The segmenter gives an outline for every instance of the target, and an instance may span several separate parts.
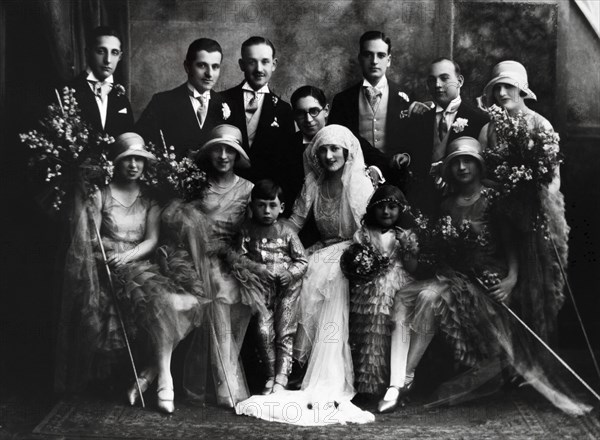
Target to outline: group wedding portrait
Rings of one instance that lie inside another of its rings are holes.
[[[0,193],[2,200],[0,343],[0,439],[217,439],[226,438],[527,439],[600,438],[600,301],[596,291],[600,283],[600,193],[595,166],[600,160],[600,1],[593,0],[0,0]]]

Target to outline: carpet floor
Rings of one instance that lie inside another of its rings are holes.
[[[320,427],[300,427],[277,423],[272,423],[244,416],[236,416],[233,411],[209,405],[199,406],[178,402],[176,412],[171,416],[164,416],[153,408],[152,402],[148,402],[149,408],[130,407],[120,402],[94,397],[76,397],[60,400],[31,433],[33,439],[59,438],[64,439],[230,439],[272,438],[285,439],[342,439],[347,440],[368,438],[387,439],[407,438],[418,439],[600,439],[600,423],[597,411],[585,417],[571,417],[555,409],[532,390],[519,389],[501,392],[469,403],[449,407],[427,408],[417,401],[389,415],[377,415],[375,423],[364,425],[335,425]],[[360,404],[364,409],[375,410],[375,402]]]

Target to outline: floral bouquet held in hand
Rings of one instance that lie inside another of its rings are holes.
[[[43,207],[49,205],[55,212],[62,208],[66,195],[80,188],[86,198],[100,187],[109,183],[113,173],[113,164],[106,156],[106,146],[115,141],[112,137],[94,130],[81,116],[81,112],[72,88],[65,87],[60,96],[57,90],[58,102],[48,106],[47,113],[39,122],[40,128],[20,134],[20,140],[33,151],[28,165],[32,171],[43,180],[47,190],[41,198]]]
[[[149,151],[155,155],[157,161],[149,167],[144,180],[148,181],[149,185],[159,192],[157,196],[159,200],[167,201],[173,198],[180,198],[187,202],[201,197],[203,193],[209,186],[207,175],[198,165],[193,159],[186,157],[177,161],[174,152],[174,147],[167,148],[165,143],[162,148],[149,143],[147,147]]]
[[[511,117],[508,113],[494,104],[488,111],[495,127],[496,143],[484,151],[484,157],[488,171],[488,176],[494,181],[498,183],[499,189],[498,208],[507,213],[513,220],[517,220],[517,225],[523,230],[534,229],[545,225],[539,201],[538,191],[550,184],[555,176],[555,171],[563,161],[559,152],[559,135],[552,130],[542,128],[530,129],[524,116],[521,112],[515,117]]]

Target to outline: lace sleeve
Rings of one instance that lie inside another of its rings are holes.
[[[314,203],[318,187],[317,183],[311,173],[305,180],[300,193],[293,206],[293,212],[289,219],[292,227],[294,228],[296,232],[300,231],[306,222]]]

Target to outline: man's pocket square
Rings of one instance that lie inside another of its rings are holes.
[[[120,114],[126,114],[128,113],[127,108],[123,108],[117,112]]]

